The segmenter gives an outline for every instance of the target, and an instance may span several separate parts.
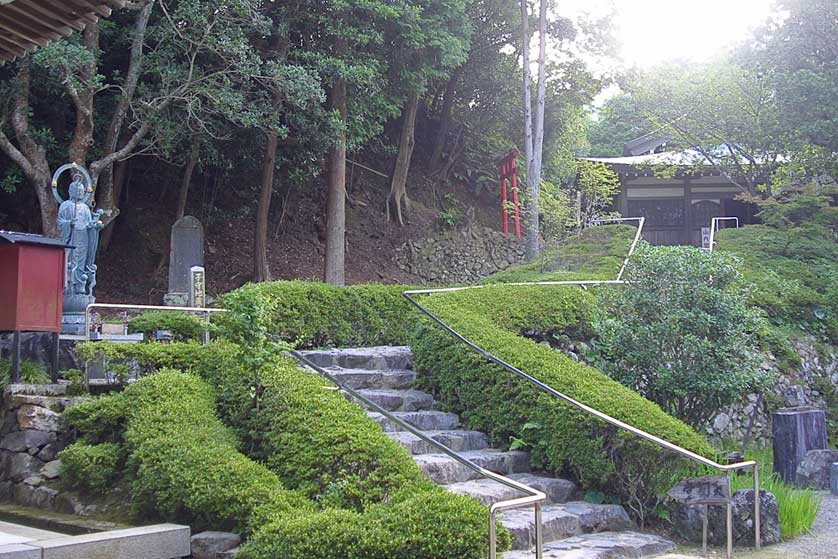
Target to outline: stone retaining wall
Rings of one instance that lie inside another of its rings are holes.
[[[757,394],[747,394],[742,401],[725,409],[707,424],[706,430],[711,439],[743,441],[751,418],[755,418],[749,441],[767,445],[771,440],[771,425],[770,414],[778,408],[783,406],[787,394],[792,387],[799,387],[802,392],[802,400],[794,404],[801,406],[810,406],[820,409],[826,409],[826,395],[819,390],[825,383],[834,390],[838,390],[838,348],[820,348],[824,355],[818,351],[812,339],[794,341],[795,348],[800,356],[802,363],[798,369],[789,373],[781,373],[776,360],[771,354],[767,355],[761,366],[764,370],[775,375],[776,381],[764,394],[761,403]]]
[[[63,491],[58,483],[60,463],[56,455],[71,442],[72,435],[66,428],[62,415],[63,411],[79,399],[66,396],[67,385],[18,385],[9,385],[4,391],[0,408],[2,423],[0,430],[0,501],[72,514],[85,514],[85,507],[75,493]]]
[[[465,229],[447,232],[419,241],[409,241],[397,249],[395,259],[400,269],[418,276],[427,282],[440,284],[461,283],[470,283],[507,268],[522,261],[524,256],[524,245],[513,234],[505,235],[498,231],[483,226],[473,226]]]

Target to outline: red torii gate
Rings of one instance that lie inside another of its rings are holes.
[[[513,150],[498,161],[498,166],[500,177],[502,220],[502,233],[507,234],[509,229],[508,194],[508,190],[511,190],[513,217],[516,237],[521,239],[521,230],[519,210],[519,204],[517,180],[517,158],[519,154],[518,150]]]

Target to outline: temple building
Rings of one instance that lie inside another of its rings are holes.
[[[696,150],[672,152],[663,151],[668,141],[666,137],[647,135],[625,144],[623,157],[585,158],[585,160],[605,163],[619,176],[621,189],[614,208],[625,217],[646,217],[643,238],[654,245],[685,245],[702,246],[707,244],[712,217],[738,217],[741,224],[749,223],[753,212],[749,203],[734,199],[743,190],[724,177],[716,168],[705,162]]]

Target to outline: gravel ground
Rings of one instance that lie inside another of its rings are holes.
[[[766,547],[759,551],[734,549],[734,559],[833,559],[838,558],[838,496],[832,495],[828,492],[818,492],[823,498],[822,503],[813,525],[811,533],[776,545]],[[658,559],[690,559],[703,556],[700,550],[681,548],[678,553],[659,557]],[[724,557],[724,549],[713,549],[708,557],[715,558]]]

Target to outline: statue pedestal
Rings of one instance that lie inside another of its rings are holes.
[[[62,318],[61,333],[73,335],[86,335],[85,328],[85,312],[88,305],[95,303],[95,296],[80,294],[65,294],[62,313]]]

